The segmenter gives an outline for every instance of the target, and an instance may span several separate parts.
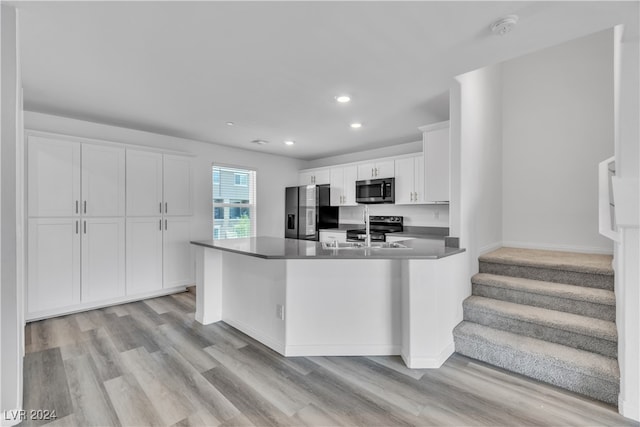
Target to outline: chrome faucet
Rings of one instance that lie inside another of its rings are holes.
[[[371,242],[370,225],[369,206],[368,204],[364,204],[364,210],[363,214],[365,225],[366,232],[365,239],[365,246],[367,247],[371,247]]]

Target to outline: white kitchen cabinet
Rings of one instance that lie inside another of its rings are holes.
[[[32,312],[45,311],[74,305],[80,303],[81,294],[80,245],[80,219],[74,218],[33,218],[28,220],[28,264],[27,311]]]
[[[82,220],[81,261],[81,299],[83,303],[109,300],[125,296],[125,218],[88,218]]]
[[[29,137],[28,142],[27,178],[28,200],[28,216],[33,217],[71,217],[79,214],[80,210],[81,182],[81,147],[80,143],[40,137]]]
[[[331,243],[336,241],[342,243],[347,241],[346,235],[346,231],[334,230],[319,230],[319,242]]]
[[[421,155],[395,159],[395,204],[415,204],[424,203],[424,157]]]
[[[330,169],[319,169],[300,171],[299,174],[299,185],[319,185],[330,184]]]
[[[181,156],[164,154],[163,184],[164,214],[174,216],[193,215],[193,190],[191,166],[191,159],[185,156]]]
[[[98,217],[109,217],[124,216],[125,212],[125,150],[121,147],[116,147],[86,144],[82,144],[81,150],[82,154],[82,176],[81,180],[82,196],[81,212],[83,216]]]
[[[162,282],[163,260],[163,232],[164,228],[162,218],[158,217],[127,218],[126,239],[126,295],[134,295],[154,291],[161,290],[163,286]]]
[[[355,183],[357,179],[357,166],[345,166],[343,167],[335,167],[330,169],[330,197],[332,206],[356,206],[355,195]]]
[[[423,149],[424,157],[425,183],[424,200],[428,203],[448,202],[450,199],[450,179],[449,174],[450,170],[449,139],[449,121],[426,126],[418,128],[423,132]]]
[[[189,285],[194,283],[194,265],[192,261],[190,239],[191,241],[191,219],[188,217],[165,217],[162,224],[164,228],[163,241],[163,288],[169,288],[184,285]]]
[[[153,152],[134,150],[127,149],[126,152],[126,212],[127,216],[148,216],[161,215],[163,212],[163,196],[162,192],[163,178],[163,161],[162,154]]]
[[[394,159],[388,160],[378,160],[374,162],[362,163],[357,166],[358,170],[357,174],[358,180],[366,180],[373,179],[394,177],[395,170],[394,167]]]

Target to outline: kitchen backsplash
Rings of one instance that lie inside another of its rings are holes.
[[[449,227],[449,205],[442,204],[436,205],[405,205],[383,204],[371,204],[369,207],[370,215],[385,215],[389,216],[396,215],[404,217],[404,224],[408,226],[428,226]],[[356,206],[352,207],[339,207],[339,223],[363,223],[363,206]]]

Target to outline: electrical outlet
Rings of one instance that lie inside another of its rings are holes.
[[[276,304],[276,317],[281,320],[284,320],[285,318],[285,313],[284,306],[280,304]]]

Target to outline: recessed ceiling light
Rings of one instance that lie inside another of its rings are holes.
[[[340,103],[346,103],[350,101],[351,99],[349,95],[340,95],[335,97],[336,101]]]
[[[230,121],[229,121],[225,123],[227,124],[226,125],[230,126],[234,126],[235,124],[234,122]]]
[[[254,139],[256,140],[252,140],[251,143],[259,145],[264,145],[269,143],[270,142],[265,140],[259,139]]]
[[[295,143],[295,141],[291,140],[285,140],[284,143],[285,145],[290,146],[294,145]]]
[[[356,129],[361,128],[362,126],[362,124],[357,122],[353,123],[351,123],[350,126],[351,128]]]

